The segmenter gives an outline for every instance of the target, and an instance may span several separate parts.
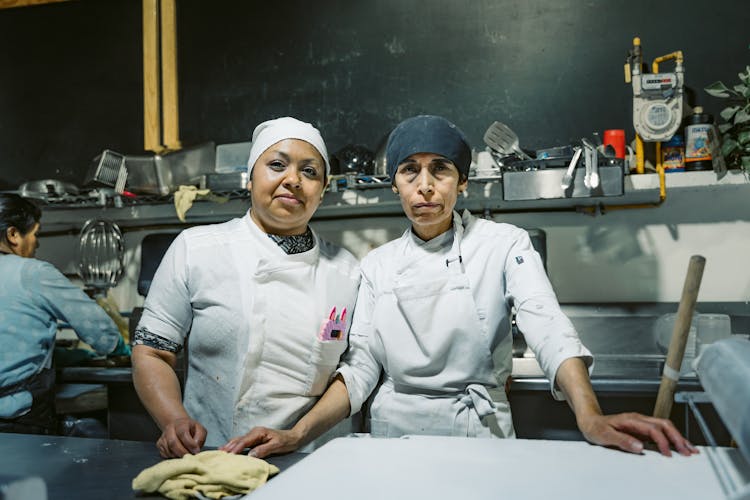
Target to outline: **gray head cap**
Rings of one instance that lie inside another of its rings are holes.
[[[461,179],[468,178],[471,161],[471,149],[463,133],[459,128],[443,117],[428,115],[419,115],[405,120],[396,126],[389,136],[386,148],[386,162],[388,174],[393,182],[398,165],[414,153],[429,153],[438,154],[452,161],[461,175]]]

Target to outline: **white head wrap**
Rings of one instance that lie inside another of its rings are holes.
[[[307,142],[319,152],[325,163],[326,177],[330,176],[330,168],[327,150],[321,134],[314,126],[291,117],[283,117],[263,122],[258,125],[253,132],[251,149],[248,161],[248,176],[250,176],[255,163],[262,154],[275,143],[287,139],[298,139]]]

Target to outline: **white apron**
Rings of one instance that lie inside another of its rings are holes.
[[[307,252],[287,256],[247,215],[221,224],[190,228],[180,234],[165,255],[154,278],[139,326],[187,348],[189,353],[183,402],[187,412],[208,429],[207,446],[221,446],[234,436],[243,435],[257,425],[287,430],[312,406],[324,389],[346,346],[346,340],[318,342],[317,334],[333,308],[352,310],[356,301],[360,273],[357,260],[347,251],[318,238],[314,231],[315,246]]]
[[[454,238],[451,250],[438,271],[434,258],[408,258],[396,272],[392,294],[384,293],[376,303],[373,315],[376,334],[371,337],[370,347],[375,357],[381,360],[387,377],[375,394],[371,407],[371,431],[373,436],[394,437],[410,434],[448,435],[476,437],[514,437],[510,408],[504,390],[504,382],[511,370],[506,356],[498,354],[496,366],[486,325],[480,319],[460,251],[463,228],[460,217],[454,219]],[[494,353],[508,353],[512,339],[510,333],[493,349]]]
[[[247,353],[238,368],[242,376],[236,399],[232,422],[232,435],[241,435],[258,425],[284,429],[291,428],[313,405],[326,389],[343,353],[347,346],[346,337],[334,340],[319,340],[317,335],[324,320],[328,318],[331,308],[336,307],[339,312],[345,307],[352,308],[358,282],[339,273],[331,263],[319,258],[319,244],[312,251],[296,255],[296,259],[267,257],[260,260],[252,277],[252,282],[244,285],[243,295],[253,292],[253,301],[245,301],[245,314],[252,329],[245,345],[241,340],[236,348]]]

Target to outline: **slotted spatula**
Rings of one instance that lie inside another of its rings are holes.
[[[495,121],[486,131],[483,140],[489,147],[498,152],[506,155],[515,154],[525,160],[533,159],[525,153],[519,146],[519,139],[515,132],[506,125],[500,122]]]

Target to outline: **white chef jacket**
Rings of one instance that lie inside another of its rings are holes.
[[[258,227],[248,215],[225,223],[191,228],[182,232],[168,249],[153,279],[138,328],[188,347],[188,367],[184,392],[184,405],[189,414],[208,429],[206,445],[218,446],[256,426],[288,429],[309,410],[326,388],[347,345],[346,339],[320,341],[317,333],[335,306],[338,316],[345,307],[350,315],[354,308],[359,280],[358,262],[349,252],[319,239],[314,232],[315,244],[310,251],[288,255]]]
[[[350,336],[351,347],[338,370],[345,380],[353,413],[358,411],[379,382],[382,369],[385,373],[384,380],[374,395],[370,409],[372,434],[393,437],[405,434],[433,434],[514,437],[510,412],[503,388],[512,368],[511,306],[516,308],[516,322],[550,382],[553,395],[560,400],[563,395],[553,386],[557,369],[566,358],[581,357],[590,369],[593,359],[590,352],[582,345],[572,324],[562,312],[538,254],[533,248],[527,232],[515,226],[476,218],[464,211],[463,218],[454,212],[453,229],[427,242],[422,241],[409,228],[401,237],[370,252],[362,261],[362,281]]]

